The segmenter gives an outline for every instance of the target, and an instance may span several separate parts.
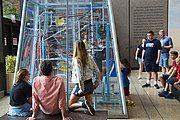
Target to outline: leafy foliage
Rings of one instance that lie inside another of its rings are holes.
[[[16,60],[16,56],[7,55],[5,59],[6,63],[6,72],[10,73],[14,73],[15,71]]]
[[[10,18],[11,14],[15,15],[17,20],[18,19],[20,18],[20,0],[2,0],[3,8],[3,16],[6,17]]]

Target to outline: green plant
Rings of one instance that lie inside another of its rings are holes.
[[[6,64],[6,72],[9,73],[14,73],[15,71],[16,60],[16,56],[7,55],[5,58]]]

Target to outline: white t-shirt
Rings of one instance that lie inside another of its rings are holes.
[[[93,56],[88,55],[87,67],[86,65],[85,69],[82,69],[81,65],[78,63],[76,58],[73,58],[72,64],[73,68],[72,73],[72,82],[75,83],[79,83],[79,81],[85,81],[90,79],[93,78],[93,72],[98,73],[99,71],[99,70],[95,62],[92,57]]]

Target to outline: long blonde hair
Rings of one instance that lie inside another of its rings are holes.
[[[76,58],[78,63],[80,63],[83,68],[85,68],[87,64],[88,56],[87,49],[86,51],[85,43],[81,40],[77,40],[75,44],[75,50],[74,48],[73,58]]]
[[[16,83],[14,84],[18,84],[22,82],[23,81],[24,81],[26,75],[30,74],[29,73],[27,69],[21,69],[17,72],[16,79]]]

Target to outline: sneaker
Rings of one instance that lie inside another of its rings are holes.
[[[156,84],[153,86],[157,89],[159,89],[159,88],[158,84]]]
[[[145,87],[150,87],[150,84],[147,83],[141,86],[144,88]]]
[[[164,97],[167,99],[173,99],[174,97],[173,93],[169,93]]]
[[[141,75],[140,77],[139,75],[138,79],[142,79]]]
[[[158,94],[164,91],[164,89],[160,90],[162,91],[158,91]]]
[[[127,106],[135,106],[135,105],[134,101],[130,100],[127,100],[126,103]]]
[[[85,103],[89,112],[91,115],[95,115],[95,110],[88,101],[85,101]]]
[[[167,96],[168,92],[167,91],[163,91],[159,93],[158,92],[159,97],[163,97]]]

